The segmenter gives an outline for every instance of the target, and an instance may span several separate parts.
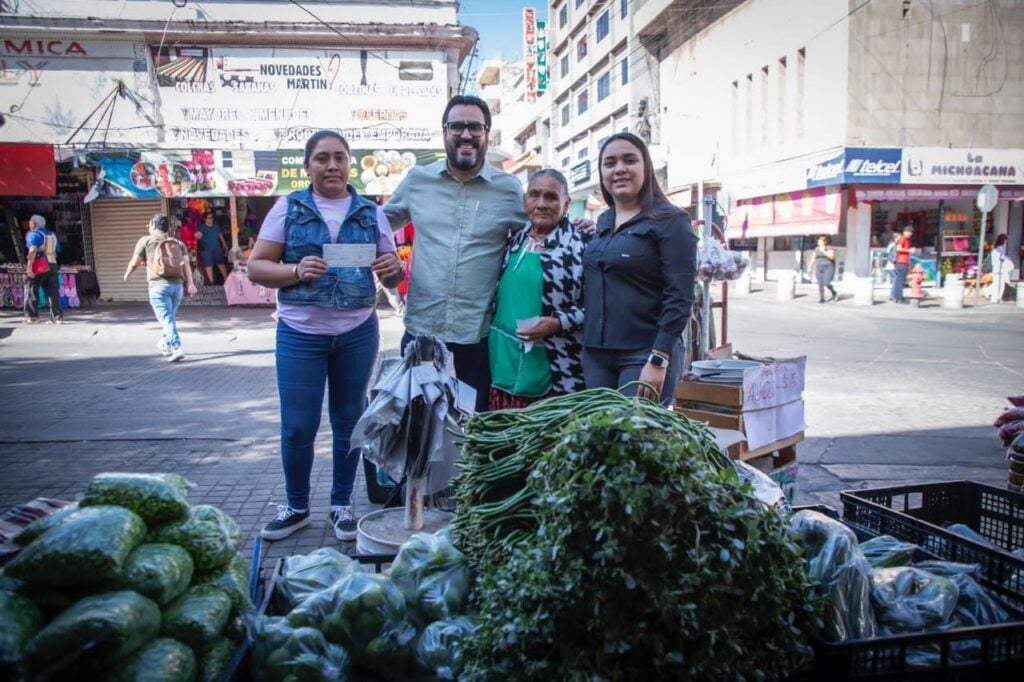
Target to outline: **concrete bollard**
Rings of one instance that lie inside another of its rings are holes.
[[[947,277],[944,283],[942,307],[952,309],[960,309],[964,307],[965,286],[962,280]]]
[[[793,300],[795,297],[795,274],[790,272],[785,272],[778,275],[777,300]]]
[[[1016,285],[1016,307],[1024,309],[1024,281],[1019,281]]]
[[[752,279],[748,268],[735,282],[734,294],[738,296],[747,296],[751,294],[752,288]]]
[[[854,304],[860,306],[873,306],[874,302],[874,285],[873,280],[869,277],[856,279],[854,287]]]

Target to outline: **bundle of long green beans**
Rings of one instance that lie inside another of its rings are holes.
[[[598,388],[543,400],[525,408],[484,413],[475,416],[466,424],[462,446],[464,457],[460,464],[460,473],[454,484],[458,512],[453,527],[456,543],[473,564],[501,562],[515,544],[533,534],[537,528],[535,495],[526,485],[527,477],[542,454],[556,446],[564,436],[563,429],[570,422],[612,410],[633,406],[647,419],[666,431],[681,436],[690,451],[699,455],[718,469],[731,467],[728,458],[720,452],[704,426],[648,400],[628,397],[613,389]]]

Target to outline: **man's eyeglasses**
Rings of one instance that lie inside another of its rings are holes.
[[[461,136],[464,132],[468,130],[472,137],[481,137],[485,131],[489,130],[488,126],[481,122],[451,121],[444,125],[445,131],[449,134],[457,136]]]

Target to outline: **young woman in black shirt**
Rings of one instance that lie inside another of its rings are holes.
[[[587,386],[619,388],[634,381],[644,382],[639,388],[631,387],[627,392],[670,404],[682,367],[681,335],[690,315],[693,301],[698,242],[687,213],[669,202],[657,184],[649,152],[643,141],[629,132],[610,135],[601,148],[598,161],[603,199],[611,208],[598,218],[596,233],[584,252],[585,304],[583,367]]]

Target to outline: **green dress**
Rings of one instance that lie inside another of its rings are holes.
[[[516,334],[516,321],[542,315],[543,272],[539,253],[520,249],[510,255],[507,266],[498,284],[496,312],[488,339],[493,386],[512,395],[524,397],[539,397],[551,392],[552,381],[549,358],[544,343],[535,343],[530,352],[524,352],[524,343]]]

